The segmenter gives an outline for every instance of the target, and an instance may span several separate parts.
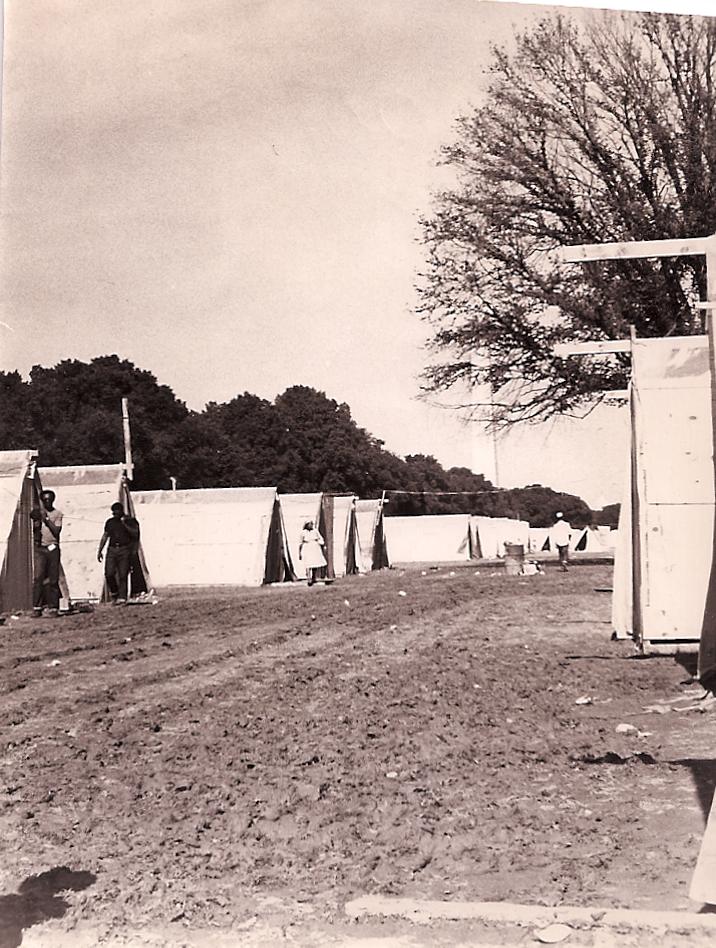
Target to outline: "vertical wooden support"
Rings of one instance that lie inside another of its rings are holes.
[[[698,672],[701,683],[710,690],[716,689],[716,520],[715,516],[712,563],[703,624],[699,647]],[[689,897],[696,901],[716,905],[716,796],[711,804],[711,808],[690,888]],[[716,353],[714,327],[716,313],[710,308],[705,310],[710,359],[713,442],[716,451]],[[716,303],[716,252],[716,240],[712,238],[712,247],[706,255],[707,279],[707,302]]]
[[[639,398],[638,379],[635,370],[635,360],[632,356],[630,397],[629,402],[631,435],[630,439],[631,447],[630,467],[631,473],[631,531],[632,553],[632,634],[641,649],[643,645],[644,624],[643,619],[643,572],[641,530],[641,498],[642,476],[639,460],[640,429],[639,420]],[[637,336],[633,324],[630,328],[630,339],[633,351]]]
[[[706,601],[705,611],[699,646],[698,674],[703,686],[712,690],[716,688],[716,519],[715,517],[713,551],[710,578]],[[710,364],[713,444],[716,448],[716,348],[714,331],[715,315],[713,309],[705,308],[705,319],[709,348],[709,358]],[[707,283],[707,303],[716,303],[716,253],[709,251],[706,255]],[[716,466],[716,456],[714,462]]]
[[[125,454],[126,477],[131,481],[133,480],[133,465],[131,443],[131,437],[129,416],[128,399],[123,396],[122,403],[123,431]]]

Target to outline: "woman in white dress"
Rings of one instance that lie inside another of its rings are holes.
[[[325,543],[324,539],[312,521],[308,521],[304,525],[301,535],[298,554],[305,568],[309,586],[315,583],[318,571],[327,565],[323,550]]]

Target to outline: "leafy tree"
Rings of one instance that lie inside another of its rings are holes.
[[[209,470],[207,486],[277,486],[284,474],[284,459],[288,448],[286,427],[279,413],[271,402],[247,392],[224,404],[208,403],[201,419],[205,434],[211,430],[218,458],[217,463]]]
[[[8,373],[0,372],[0,445],[6,450],[19,450],[36,449],[40,446],[35,440],[34,432],[28,410],[29,392],[29,384],[24,382],[18,372],[14,371]]]
[[[434,216],[422,221],[428,264],[421,278],[419,312],[428,322],[436,361],[425,371],[425,390],[445,390],[456,384],[489,385],[496,394],[494,420],[498,425],[584,410],[608,390],[624,387],[626,359],[558,359],[551,349],[557,341],[627,337],[632,323],[640,336],[686,335],[703,330],[692,304],[706,293],[702,256],[566,265],[549,252],[578,243],[701,236],[716,232],[716,20],[709,18],[607,13],[596,14],[584,28],[558,13],[519,37],[514,55],[494,49],[489,91],[485,103],[459,120],[456,141],[444,149],[444,162],[456,169],[456,187],[437,195]],[[492,417],[490,405],[474,409]]]
[[[382,470],[390,469],[391,463],[380,443],[354,422],[347,404],[327,398],[325,394],[309,387],[299,385],[290,387],[275,400],[275,406],[285,428],[285,447],[279,481],[282,491],[329,490],[335,492],[352,491],[364,497],[372,496],[386,484],[381,482]]]
[[[533,485],[510,490],[515,511],[519,511],[519,519],[528,520],[532,527],[546,527],[554,524],[556,512],[560,511],[573,526],[589,526],[592,522],[592,512],[588,505],[579,497],[563,492],[558,492],[540,485]]]
[[[135,465],[135,487],[155,487],[166,479],[168,460],[176,449],[176,426],[181,426],[189,412],[168,386],[160,385],[152,374],[112,355],[95,358],[89,364],[69,359],[52,368],[34,367],[31,372],[23,408],[28,419],[31,446],[40,448],[41,463],[45,465],[115,463],[124,459],[121,399],[128,396],[130,402],[133,458]]]
[[[618,526],[620,507],[619,503],[607,505],[602,509],[594,512],[593,517],[593,522],[597,525],[610,527],[615,530]]]
[[[192,412],[151,374],[111,355],[87,362],[65,361],[52,368],[34,367],[27,383],[16,372],[0,374],[0,448],[37,448],[44,466],[120,462],[124,455],[120,398],[129,397],[135,467],[134,487],[148,489],[169,488],[173,476],[181,488],[235,486],[277,486],[282,492],[299,491],[353,492],[362,497],[377,497],[388,491],[387,515],[437,513],[480,513],[549,522],[560,507],[575,523],[589,522],[590,511],[580,499],[546,489],[495,491],[485,477],[460,466],[445,470],[433,456],[417,454],[402,459],[384,449],[383,443],[355,424],[348,407],[305,385],[290,387],[272,403],[247,392],[224,404],[210,403],[203,412]]]
[[[435,458],[429,455],[406,455],[405,462],[406,489],[414,493],[407,494],[390,494],[390,505],[386,510],[388,516],[451,513],[475,513],[483,492],[492,490],[492,485],[481,474],[475,474],[467,468],[455,467],[445,470]]]

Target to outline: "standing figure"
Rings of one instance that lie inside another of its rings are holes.
[[[327,561],[323,553],[324,539],[312,521],[308,521],[304,525],[301,535],[298,554],[305,568],[309,586],[315,583],[318,571],[327,565]]]
[[[102,562],[105,544],[109,543],[104,568],[104,574],[113,604],[118,605],[126,604],[128,592],[128,580],[132,545],[139,536],[139,525],[132,519],[125,516],[123,505],[117,502],[111,505],[112,516],[105,523],[97,555],[98,562]]]
[[[560,568],[564,571],[568,571],[569,551],[569,544],[571,536],[571,525],[564,518],[562,512],[557,512],[555,522],[551,531],[551,539],[558,552]]]
[[[60,594],[59,590],[60,552],[59,540],[62,527],[63,513],[53,506],[56,495],[52,490],[43,490],[40,495],[40,507],[32,510],[30,514],[33,524],[33,616],[38,617],[42,616],[44,604],[48,607],[51,616],[58,616]]]

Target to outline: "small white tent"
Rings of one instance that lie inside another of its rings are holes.
[[[104,598],[104,566],[97,561],[97,552],[104,525],[111,515],[111,504],[121,502],[127,513],[133,514],[132,503],[125,477],[125,467],[121,464],[39,468],[39,476],[43,489],[49,489],[56,493],[55,505],[64,514],[60,544],[62,573],[60,583],[62,594],[73,600],[99,601]],[[147,585],[149,581],[144,568]]]
[[[614,553],[615,540],[609,527],[587,527],[581,530],[577,530],[571,541],[570,546],[575,552],[590,553]]]
[[[385,540],[383,507],[382,500],[366,499],[356,501],[355,507],[356,523],[360,553],[359,571],[363,573],[389,566],[390,562]]]
[[[275,487],[261,488],[222,488],[135,492],[132,496],[154,582],[159,586],[188,585],[231,585],[256,586],[284,579],[285,570],[280,515]]]
[[[384,527],[387,552],[391,563],[464,562],[471,559],[470,516],[465,514],[445,514],[439,515],[405,516],[388,517],[384,518]]]
[[[530,527],[529,532],[529,551],[532,553],[547,552],[551,551],[551,547],[550,528],[534,528]]]
[[[509,518],[497,518],[481,516],[471,516],[470,521],[473,543],[473,555],[479,558],[491,559],[505,557],[505,544],[519,544],[523,546],[524,552],[528,552],[530,537],[530,531],[529,524],[525,521]]]

